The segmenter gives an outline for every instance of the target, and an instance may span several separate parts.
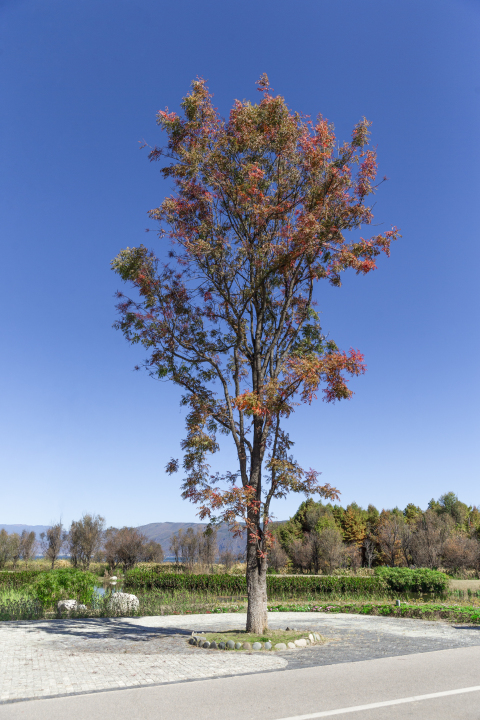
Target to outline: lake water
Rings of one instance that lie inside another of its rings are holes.
[[[121,586],[122,585],[118,583],[115,585],[107,584],[100,586],[96,586],[94,587],[94,591],[97,595],[102,596],[104,596],[107,590],[111,591],[113,593],[118,592],[122,592]]]

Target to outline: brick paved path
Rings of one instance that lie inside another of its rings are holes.
[[[480,644],[480,628],[457,627],[438,622],[348,615],[330,615],[318,613],[270,613],[269,622],[272,629],[290,627],[316,630],[330,640],[325,645],[281,653],[270,652],[244,653],[202,650],[189,646],[186,640],[192,631],[218,631],[245,627],[245,614],[202,615],[74,620],[59,620],[0,623],[0,701],[7,702],[32,698],[45,697],[223,676],[346,662]]]

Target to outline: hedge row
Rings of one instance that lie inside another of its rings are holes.
[[[401,594],[417,593],[421,594],[444,595],[448,589],[449,579],[443,572],[426,569],[392,568],[380,567],[375,569],[375,576],[364,577],[348,576],[295,576],[267,575],[267,589],[270,595],[288,594],[293,597],[308,594],[318,595],[339,593],[348,594],[376,595],[380,593]],[[170,591],[182,590],[202,591],[219,595],[237,595],[246,593],[246,581],[244,576],[235,576],[224,574],[213,574],[192,575],[180,573],[165,573],[161,565],[146,567],[137,567],[127,572],[125,586],[130,588],[143,589],[153,588]],[[16,571],[0,571],[0,588],[9,589],[17,589],[33,583],[43,571],[35,569]]]
[[[363,577],[359,576],[295,576],[267,575],[267,590],[270,595],[288,595],[295,597],[307,595],[342,594],[376,595],[381,594],[429,594],[437,596],[443,596],[448,589],[449,579],[444,573],[427,569],[392,568],[382,567],[376,569],[374,576]],[[138,567],[127,572],[124,586],[133,589],[157,589],[166,591],[181,590],[202,591],[218,595],[237,595],[246,593],[246,580],[244,576],[235,576],[224,574],[206,574],[196,575],[162,572],[161,566],[146,568]]]
[[[200,575],[161,573],[141,568],[135,568],[127,572],[125,579],[125,588],[132,589],[156,589],[166,591],[182,590],[199,591],[217,595],[245,595],[247,591],[246,580],[244,576],[235,576],[224,574],[204,574]],[[378,577],[300,576],[287,577],[268,575],[267,580],[267,591],[271,596],[287,594],[292,597],[308,595],[341,594],[376,595],[385,593],[386,585],[382,578]]]
[[[44,570],[22,570],[20,571],[0,571],[0,589],[18,589],[26,585],[31,585]]]
[[[375,575],[385,581],[389,590],[393,593],[416,593],[423,594],[444,595],[448,589],[449,579],[444,573],[437,571],[424,568],[416,569],[400,568],[379,567],[375,569]]]

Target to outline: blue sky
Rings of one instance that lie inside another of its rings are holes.
[[[61,515],[66,524],[85,511],[99,512],[113,525],[196,520],[196,508],[181,499],[178,484],[163,472],[168,459],[177,453],[184,429],[178,390],[132,370],[144,354],[114,331],[114,293],[120,284],[108,265],[121,248],[147,242],[161,252],[154,234],[145,235],[148,209],[157,206],[169,188],[139,145],[162,143],[154,114],[166,106],[175,110],[196,75],[206,77],[221,113],[227,114],[234,98],[258,100],[255,83],[263,71],[292,108],[314,116],[320,112],[335,124],[339,140],[348,139],[354,124],[364,115],[373,122],[372,139],[378,150],[381,174],[390,178],[378,191],[374,218],[384,230],[396,224],[404,236],[368,277],[347,276],[341,289],[319,287],[317,297],[325,328],[342,348],[357,347],[365,354],[369,372],[354,382],[354,399],[334,406],[320,402],[299,409],[289,427],[299,462],[322,471],[322,480],[340,488],[343,502],[404,507],[409,501],[425,507],[431,497],[453,489],[466,503],[479,504],[479,227],[480,3],[463,0],[248,0],[238,3],[215,0],[206,3],[114,0],[0,0],[0,137],[2,176],[0,181],[2,349],[0,357],[0,475],[2,479],[1,523],[47,524]],[[292,515],[302,498],[295,495],[273,508],[278,519]],[[219,467],[232,470],[234,455],[225,447]]]

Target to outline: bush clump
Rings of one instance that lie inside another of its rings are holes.
[[[449,579],[445,573],[438,571],[425,568],[413,569],[408,568],[386,567],[377,567],[375,570],[375,576],[384,580],[389,591],[393,593],[410,593],[431,594],[439,596],[443,595],[448,591]]]
[[[72,569],[59,569],[42,573],[35,581],[32,591],[42,604],[45,607],[55,606],[58,601],[65,599],[74,599],[83,604],[92,603],[94,592],[94,588],[98,581],[97,576],[89,572]]]

